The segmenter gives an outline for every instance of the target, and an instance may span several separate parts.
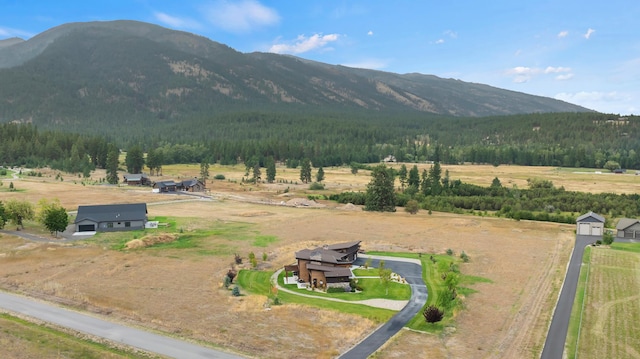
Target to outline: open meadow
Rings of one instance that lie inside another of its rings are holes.
[[[640,247],[636,244],[615,243],[612,247],[591,247],[589,253],[589,257],[582,269],[581,283],[572,317],[573,330],[568,338],[567,346],[569,353],[576,357],[613,358],[640,358],[640,340],[638,336],[640,329]]]
[[[464,299],[466,309],[456,314],[455,324],[437,335],[403,330],[374,356],[378,358],[428,357],[433,358],[538,358],[574,240],[574,226],[558,224],[420,211],[415,216],[405,212],[373,213],[326,201],[310,206],[288,206],[296,199],[305,199],[307,195],[332,193],[348,190],[364,190],[370,178],[364,169],[353,175],[348,168],[325,168],[325,191],[312,191],[299,181],[299,170],[278,167],[276,184],[241,184],[244,166],[210,166],[211,177],[222,173],[226,179],[207,182],[212,201],[183,196],[154,194],[147,188],[84,184],[77,177],[63,175],[63,180],[55,179],[56,171],[42,170],[42,176],[3,180],[5,188],[11,180],[19,192],[0,191],[0,200],[25,199],[35,204],[42,198],[58,198],[66,210],[75,210],[78,205],[147,202],[149,218],[168,222],[181,241],[153,247],[125,250],[122,244],[146,235],[142,232],[100,234],[88,240],[69,243],[52,238],[49,244],[32,243],[0,233],[0,287],[174,335],[203,342],[255,358],[333,358],[357,343],[380,324],[373,319],[297,304],[265,307],[268,298],[252,294],[234,297],[221,285],[236,253],[246,258],[253,251],[259,259],[258,267],[269,272],[294,262],[294,252],[319,245],[359,240],[364,250],[424,253],[466,252],[472,260],[461,265],[462,273],[489,279],[470,286],[476,292]],[[640,178],[632,175],[590,174],[545,167],[442,166],[452,178],[487,186],[496,175],[506,185],[526,186],[526,178],[545,178],[566,189],[599,192],[631,192]],[[199,176],[199,165],[165,166],[162,179],[178,179]],[[50,236],[35,223],[28,223],[26,231]],[[91,174],[97,182],[105,173]]]

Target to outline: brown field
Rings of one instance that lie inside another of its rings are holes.
[[[472,286],[477,292],[465,299],[466,309],[456,316],[456,324],[440,335],[402,331],[377,354],[376,358],[430,357],[437,358],[535,358],[539,355],[572,246],[574,226],[440,213],[410,215],[402,211],[381,214],[339,209],[338,205],[323,201],[325,208],[297,208],[273,205],[312,193],[326,193],[348,189],[363,190],[370,179],[366,170],[352,176],[348,168],[325,168],[327,191],[308,191],[307,185],[297,184],[299,170],[278,168],[278,178],[289,183],[250,185],[239,184],[245,168],[211,166],[210,175],[225,174],[226,180],[208,183],[215,201],[178,201],[185,197],[153,194],[147,189],[80,184],[78,177],[66,176],[62,182],[54,180],[55,172],[46,172],[44,176],[12,180],[20,192],[0,192],[0,200],[11,198],[25,199],[35,203],[42,198],[58,198],[67,209],[74,210],[78,204],[99,204],[143,201],[149,203],[149,217],[167,216],[176,218],[185,232],[223,225],[243,224],[246,236],[235,238],[212,234],[199,248],[162,250],[150,248],[118,252],[96,244],[29,244],[20,239],[0,234],[0,287],[101,314],[117,320],[160,330],[177,336],[203,341],[249,356],[264,358],[332,358],[358,342],[379,324],[354,316],[292,304],[264,309],[265,297],[248,295],[236,299],[220,287],[222,278],[233,259],[233,253],[267,253],[270,259],[260,267],[271,270],[292,262],[295,250],[324,243],[360,240],[365,250],[407,251],[442,254],[449,247],[459,254],[463,249],[472,260],[460,266],[463,273],[491,279],[492,283],[477,283]],[[487,186],[496,175],[506,185],[514,184],[526,188],[526,178],[536,177],[552,180],[556,186],[593,191],[626,192],[637,186],[633,175],[580,174],[549,168],[505,166],[445,166],[452,178]],[[165,167],[163,177],[176,179],[196,176],[200,170],[198,164]],[[278,240],[263,247],[255,247],[252,238],[257,234],[275,236]],[[43,232],[32,224],[26,230]]]

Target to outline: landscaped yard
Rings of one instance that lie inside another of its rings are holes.
[[[611,248],[601,247],[588,248],[582,270],[571,323],[570,332],[567,341],[567,351],[571,358],[640,358],[640,352],[640,274],[640,244],[614,243]]]

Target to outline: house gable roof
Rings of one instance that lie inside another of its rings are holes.
[[[596,220],[596,221],[604,223],[606,218],[591,211],[587,213],[582,215],[577,218],[576,222],[594,222],[592,221],[588,221],[585,219],[592,218]]]
[[[101,205],[79,206],[77,215],[74,224],[85,220],[91,220],[98,223],[103,222],[125,221],[142,220],[146,220],[147,208],[146,203],[137,203],[133,204],[123,204]]]
[[[640,222],[640,220],[636,219],[626,218],[621,218],[616,226],[617,231],[618,230],[624,230],[630,227],[639,222]]]

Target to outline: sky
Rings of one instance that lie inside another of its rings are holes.
[[[137,20],[197,34],[227,45],[241,52],[275,52],[327,63],[399,73],[419,73],[483,84],[526,93],[559,99],[601,112],[624,115],[640,114],[640,28],[637,24],[640,14],[640,0],[587,1],[583,0],[457,0],[439,1],[427,0],[365,1],[301,0],[278,1],[256,0],[112,0],[107,1],[33,0],[0,0],[0,39],[15,37],[28,39],[52,27],[71,22],[122,20]]]

